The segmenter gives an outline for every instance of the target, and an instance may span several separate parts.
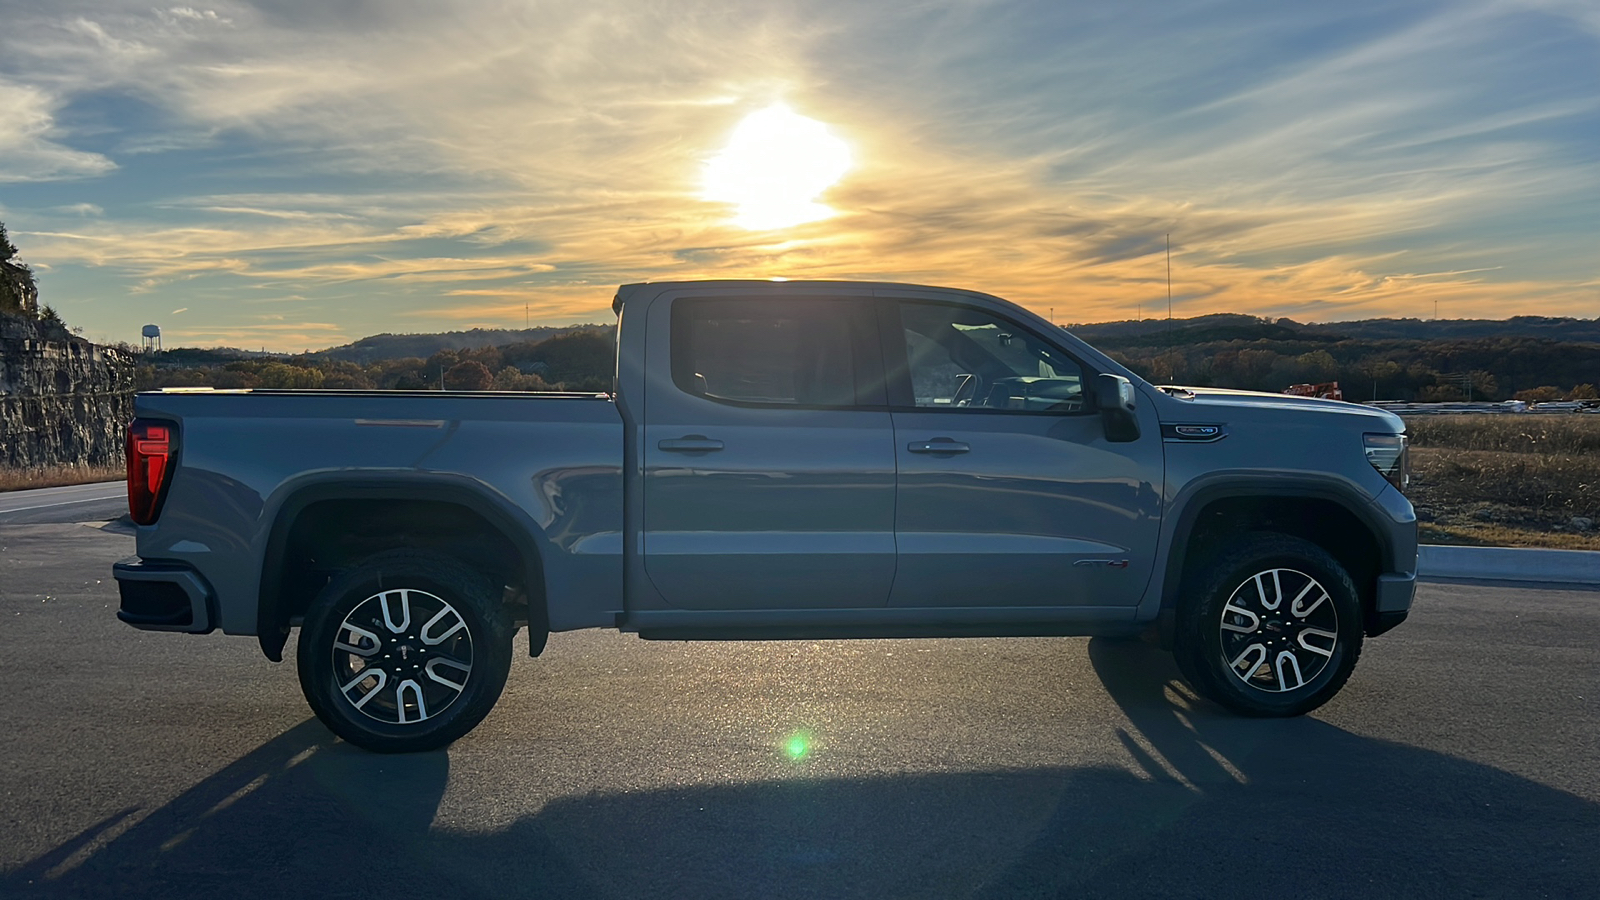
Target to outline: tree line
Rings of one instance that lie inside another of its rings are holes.
[[[1152,344],[1150,335],[1094,335],[1094,325],[1075,330],[1115,359],[1155,383],[1280,392],[1292,384],[1339,382],[1347,400],[1387,399],[1425,402],[1520,399],[1537,401],[1600,398],[1600,344],[1520,336],[1437,340],[1361,340],[1308,332],[1285,332],[1273,323],[1271,337],[1255,337],[1233,330],[1224,336],[1179,328]],[[360,363],[317,355],[241,358],[241,351],[181,349],[143,357],[138,370],[139,389],[169,387],[544,391],[610,391],[615,349],[609,332],[595,330],[495,347],[442,349],[425,358],[411,357]]]
[[[614,352],[609,334],[585,330],[544,340],[475,348],[444,348],[425,358],[412,357],[380,360],[366,364],[320,356],[245,356],[241,351],[181,349],[142,356],[135,377],[140,390],[179,387],[321,389],[552,391],[602,392],[611,390]]]
[[[1540,400],[1597,398],[1596,383],[1600,381],[1600,343],[1563,341],[1523,335],[1437,339],[1356,339],[1329,332],[1338,325],[1307,327],[1283,320],[1273,323],[1258,321],[1255,326],[1232,323],[1222,330],[1208,325],[1176,326],[1172,330],[1127,334],[1093,325],[1073,330],[1115,359],[1154,383],[1280,392],[1293,384],[1339,382],[1347,400],[1387,399],[1426,402],[1517,399]]]

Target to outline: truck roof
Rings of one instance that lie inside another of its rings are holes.
[[[759,292],[770,291],[792,291],[798,288],[847,288],[857,291],[871,291],[881,289],[910,290],[995,299],[992,295],[966,289],[908,283],[846,280],[795,280],[783,278],[764,279],[713,279],[634,283],[621,285],[616,292],[612,306],[614,313],[620,314],[622,307],[629,301],[670,290],[699,287],[709,287],[721,289],[738,288]]]

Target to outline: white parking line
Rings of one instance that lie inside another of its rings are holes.
[[[108,501],[118,499],[116,494],[108,496],[101,496],[63,501],[32,506],[0,508],[0,516],[10,513],[82,503]]]

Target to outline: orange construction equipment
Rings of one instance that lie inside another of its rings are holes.
[[[1345,399],[1337,381],[1328,383],[1312,384],[1300,384],[1292,385],[1283,391],[1284,394],[1297,396],[1336,400]]]

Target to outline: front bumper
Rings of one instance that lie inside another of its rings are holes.
[[[1407,618],[1414,598],[1416,583],[1416,572],[1380,574],[1377,579],[1372,614],[1365,630],[1368,636],[1377,636],[1399,625]]]
[[[117,617],[125,623],[143,630],[191,633],[208,633],[215,629],[214,593],[202,576],[181,562],[144,561],[135,555],[113,564],[113,575],[117,579],[121,601]]]

